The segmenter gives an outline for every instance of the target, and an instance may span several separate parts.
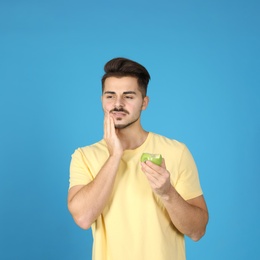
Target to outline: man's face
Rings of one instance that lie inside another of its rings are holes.
[[[136,123],[140,124],[140,117],[141,111],[147,107],[148,103],[148,97],[143,98],[138,86],[137,79],[133,77],[126,77],[118,78],[114,77],[110,77],[105,80],[103,93],[102,96],[102,102],[103,110],[109,112],[114,119],[115,125],[116,128],[121,129],[125,128],[131,125]]]

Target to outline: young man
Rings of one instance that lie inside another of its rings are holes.
[[[93,238],[93,260],[185,260],[184,234],[197,241],[204,235],[208,219],[207,209],[200,185],[196,166],[191,154],[185,145],[179,142],[154,133],[145,131],[142,127],[140,121],[141,112],[148,106],[149,99],[146,95],[147,88],[150,76],[147,70],[141,65],[133,61],[122,58],[117,58],[108,62],[105,66],[105,74],[102,79],[102,104],[104,112],[104,139],[92,145],[77,149],[72,156],[70,171],[70,187],[68,197],[68,207],[76,223],[83,229],[92,228]],[[141,153],[162,154],[163,158],[163,163],[159,166],[149,161],[140,163]]]

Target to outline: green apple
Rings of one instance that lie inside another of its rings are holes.
[[[155,164],[160,166],[162,162],[162,156],[161,154],[157,154],[143,153],[141,157],[141,162],[150,161]]]

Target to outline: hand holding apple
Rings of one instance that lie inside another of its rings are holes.
[[[143,155],[141,158],[142,171],[144,172],[149,182],[152,189],[155,193],[163,198],[169,197],[168,196],[169,191],[172,187],[170,179],[170,174],[166,168],[165,161],[161,156],[162,155],[153,156]],[[158,164],[155,163],[156,160]]]
[[[150,161],[155,164],[159,166],[162,164],[162,156],[161,154],[157,154],[143,153],[141,157],[141,162]]]

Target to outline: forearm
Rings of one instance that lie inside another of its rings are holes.
[[[202,196],[197,198],[196,200],[194,198],[194,204],[195,204],[195,200],[197,205],[193,205],[192,206],[193,200],[189,201],[192,203],[190,203],[184,200],[175,189],[172,185],[167,194],[161,198],[164,205],[170,217],[172,222],[177,229],[183,234],[188,236],[195,241],[197,241],[203,236],[205,232],[208,219],[208,214],[207,210],[206,205]]]
[[[97,175],[93,181],[83,187],[70,197],[68,203],[70,211],[75,221],[78,225],[84,229],[88,229],[91,225],[103,211],[112,192],[117,171],[119,166],[121,156],[110,156]]]

